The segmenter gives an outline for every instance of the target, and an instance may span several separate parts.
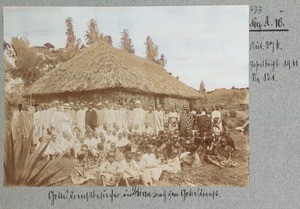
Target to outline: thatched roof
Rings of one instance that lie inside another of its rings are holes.
[[[198,99],[202,97],[200,93],[191,87],[186,85],[166,72],[160,65],[140,57],[115,48],[106,43],[97,43],[86,49],[71,59],[52,70],[32,85],[26,94],[38,95],[57,94],[68,92],[78,92],[119,88],[125,89],[129,91],[178,97],[192,99]]]

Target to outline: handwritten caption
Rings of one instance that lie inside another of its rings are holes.
[[[268,15],[262,6],[256,6],[252,5],[254,6],[250,6],[250,16],[251,16],[249,25],[250,31],[260,35],[258,36],[251,36],[254,37],[250,42],[249,50],[250,48],[250,57],[253,57],[254,54],[259,53],[260,57],[259,59],[249,60],[250,77],[250,81],[257,83],[277,82],[279,78],[276,72],[280,70],[293,70],[299,67],[299,59],[297,56],[286,58],[282,55],[285,55],[287,50],[291,50],[284,47],[288,44],[282,42],[282,38],[289,41],[288,37],[289,35],[290,29],[284,17],[287,11],[283,10],[278,10],[277,17],[273,12],[272,16]]]
[[[180,199],[183,201],[187,201],[192,198],[194,199],[207,198],[214,200],[217,198],[221,198],[220,192],[217,190],[206,190],[198,188],[181,189],[180,192],[171,189],[166,191],[166,189],[159,191],[151,191],[138,187],[133,187],[130,189],[126,189],[121,191],[112,189],[94,190],[89,191],[85,192],[70,190],[58,191],[50,190],[48,193],[48,199],[50,202],[51,206],[53,206],[59,202],[64,202],[68,203],[76,201],[84,201],[88,202],[93,201],[108,201],[113,202],[123,198],[127,198],[131,201],[131,198],[145,198],[150,199],[161,200],[164,202],[170,201],[174,199]]]

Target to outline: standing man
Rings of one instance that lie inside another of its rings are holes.
[[[18,105],[18,110],[17,110],[13,113],[11,126],[12,132],[12,137],[15,142],[18,137],[20,129],[20,125],[19,118],[21,113],[23,109],[23,105],[21,104]]]
[[[71,117],[72,125],[77,126],[77,108],[72,101],[71,103],[70,101],[70,106],[71,108],[70,113]]]
[[[176,128],[177,130],[178,128],[178,114],[175,110],[175,107],[173,107],[172,106],[171,111],[168,116],[168,127],[171,132],[174,132]]]
[[[133,110],[133,126],[138,125],[139,128],[142,129],[144,128],[145,118],[145,113],[146,113],[144,109],[141,107],[141,103],[138,99],[135,103],[135,108]]]
[[[211,117],[212,115],[211,120],[214,124],[214,119],[217,118],[218,118],[218,120],[216,124],[214,125],[217,125],[220,129],[220,131],[224,130],[222,128],[222,115],[220,111],[219,110],[219,105],[216,105],[215,108],[216,109],[212,112]]]
[[[97,111],[96,109],[97,117],[97,125],[100,131],[101,130],[102,130],[104,122],[104,112],[102,103],[101,102],[97,104]]]
[[[206,126],[206,114],[201,107],[200,110],[199,108],[195,117],[195,122],[198,132],[199,130],[200,137],[202,137],[202,139],[205,135],[204,132],[205,134]]]
[[[88,109],[85,114],[85,125],[88,125],[94,132],[97,125],[97,114],[95,110],[93,108],[93,104],[91,101],[88,106]]]
[[[164,111],[163,113],[162,109],[160,105],[158,107],[157,105],[157,110],[154,111],[155,119],[155,127],[156,133],[157,135],[159,131],[164,130]]]
[[[186,105],[184,109],[184,110],[180,118],[181,118],[181,131],[184,135],[185,134],[187,129],[188,129],[192,130],[193,126],[194,118],[193,114],[190,112],[188,107]]]
[[[86,112],[85,110],[84,103],[81,103],[81,107],[77,112],[77,125],[80,130],[82,133],[83,135],[85,131],[85,116]]]
[[[224,132],[227,131],[227,126],[226,128],[227,124],[228,117],[228,113],[224,108],[224,104],[222,103],[220,104],[221,110],[220,109],[222,121],[222,127]]]
[[[20,114],[19,120],[20,128],[20,135],[22,140],[28,139],[33,128],[33,115],[29,112],[29,108],[28,105],[25,105],[24,109]]]

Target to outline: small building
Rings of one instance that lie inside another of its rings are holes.
[[[39,103],[50,102],[55,99],[62,100],[65,102],[84,101],[91,101],[96,102],[108,100],[112,102],[121,103],[133,103],[137,100],[141,101],[143,106],[151,106],[155,107],[159,104],[166,108],[175,105],[180,108],[186,105],[191,107],[197,103],[195,102],[203,97],[199,92],[185,84],[171,75],[157,63],[113,47],[105,42],[100,42],[94,44],[77,55],[49,72],[33,84],[28,90],[26,97],[30,97],[34,102]]]

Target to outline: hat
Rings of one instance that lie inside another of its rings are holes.
[[[102,104],[100,101],[97,105],[97,106],[101,106]]]
[[[87,104],[92,105],[93,105],[93,102],[90,102]]]
[[[138,100],[134,103],[137,104],[141,104],[140,100]]]

